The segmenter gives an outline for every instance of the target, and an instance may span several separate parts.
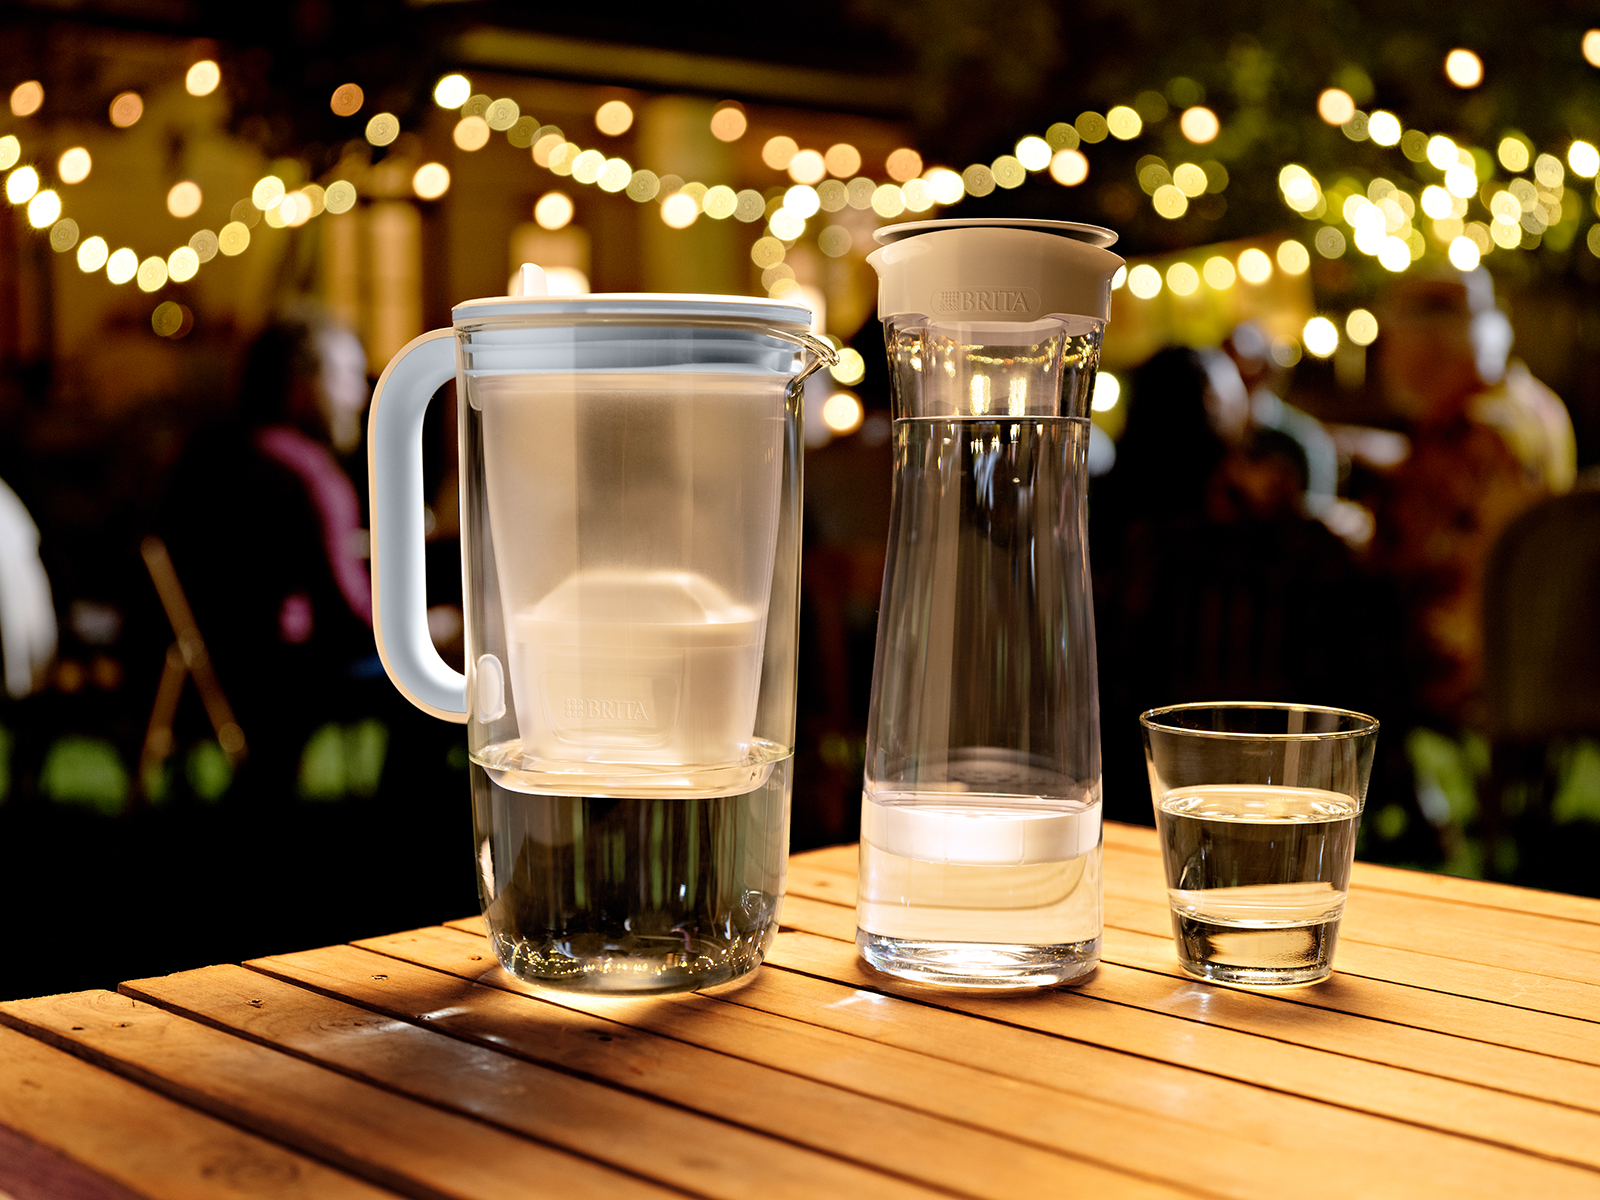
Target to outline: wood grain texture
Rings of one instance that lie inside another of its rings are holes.
[[[347,1077],[115,993],[87,992],[0,1003],[0,1021],[42,1038],[179,1101],[402,1193],[416,1197],[525,1198],[531,1181],[552,1192],[577,1197],[668,1197],[682,1194]]]
[[[792,1199],[818,1194],[880,1195],[889,1200],[909,1200],[934,1194],[877,1172],[673,1106],[447,1035],[436,1019],[474,1011],[474,988],[460,980],[433,1005],[413,1004],[413,1021],[399,1020],[243,967],[216,967],[123,984],[124,993],[348,1074],[365,1081],[699,1195],[723,1200],[749,1195],[752,1180],[760,1178],[763,1196]],[[545,1031],[555,1036],[594,1023],[550,1006],[540,1006],[556,1028]],[[648,1076],[635,1059],[631,1086],[648,1093]],[[386,961],[366,954],[369,976],[390,973]],[[622,1048],[612,1043],[605,1057],[621,1060]]]
[[[708,1025],[720,1010],[697,996],[640,1001],[575,998],[569,1008],[560,997],[533,993],[497,969],[482,938],[436,927],[373,941],[384,950],[338,947],[254,961],[251,967],[394,1014],[425,1013],[430,1027],[517,1056],[645,1092],[690,1109],[867,1166],[966,1195],[1002,1197],[1054,1182],[1110,1190],[1115,1194],[1169,1194],[1139,1180],[1043,1154],[971,1128],[700,1045]],[[874,1182],[871,1194],[890,1194]]]
[[[1600,993],[1586,985],[1535,976],[1340,939],[1334,977],[1322,985],[1257,996],[1333,1010],[1600,1067]],[[1103,960],[1188,980],[1173,952],[1170,913],[1164,901],[1149,899],[1146,888],[1125,884],[1107,891],[1107,924],[1103,944]],[[849,940],[853,935],[853,878],[813,866],[810,853],[791,867],[788,911],[810,931]],[[1495,1083],[1501,1059],[1491,1054],[1471,1064],[1475,1068],[1457,1077],[1522,1091],[1514,1077]],[[1585,1107],[1591,1107],[1600,1093],[1582,1070],[1568,1077]],[[849,917],[804,907],[811,900],[840,907]],[[1570,1087],[1559,1096],[1569,1100],[1574,1094]]]
[[[731,1039],[725,1048],[801,1073],[1045,1144],[1055,1143],[1143,1166],[1177,1182],[1192,1178],[1194,1161],[1207,1162],[1206,1187],[1228,1195],[1280,1195],[1290,1179],[1296,1194],[1408,1195],[1435,1183],[1457,1195],[1487,1195],[1534,1179],[1564,1195],[1586,1195],[1600,1184],[1600,1174],[1578,1167],[1302,1097],[1289,1087],[1228,1078],[1228,1056],[1246,1044],[1263,1060],[1282,1048],[1275,1043],[1220,1029],[1198,1069],[1160,1065],[1163,1056],[1182,1062],[1184,1044],[1214,1032],[1194,1023],[1058,991],[1038,998],[1039,1005],[1058,1009],[1070,1032],[1016,1028],[1018,998],[974,999],[905,989],[905,996],[887,994],[878,975],[858,966],[852,946],[810,938],[831,960],[805,959],[806,946],[783,934],[768,961],[788,971],[763,971],[742,987],[715,994],[722,1003],[754,1010],[738,1020],[726,1016],[694,1026],[690,1037]],[[1095,1032],[1077,1029],[1081,1007],[1102,1011],[1121,1047],[1095,1047]],[[976,1022],[966,1010],[972,1005],[994,1005],[1000,1016]],[[628,1010],[618,1001],[605,1001],[623,1021]],[[479,978],[519,987],[495,973]],[[1165,1035],[1144,1046],[1153,1028]],[[1354,1160],[1349,1145],[1364,1147]],[[761,1041],[764,1029],[779,1036]],[[447,956],[434,963],[449,970]]]
[[[119,1193],[176,1200],[202,1200],[245,1195],[276,1200],[380,1200],[394,1195],[176,1102],[10,1028],[0,1027],[0,1123],[117,1186]],[[29,1200],[30,1182],[20,1182],[19,1152],[0,1160],[0,1185],[21,1200]],[[33,1194],[64,1198],[85,1185],[57,1175],[48,1188],[38,1186]]]

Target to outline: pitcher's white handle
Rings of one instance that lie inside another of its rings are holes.
[[[466,677],[445,664],[429,637],[426,615],[422,433],[425,411],[434,392],[456,374],[456,343],[452,329],[429,332],[407,344],[384,369],[373,394],[369,422],[370,516],[374,627],[379,654],[390,679],[408,700],[431,715],[457,723],[467,722]]]

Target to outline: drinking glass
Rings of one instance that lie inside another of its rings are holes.
[[[1376,743],[1378,721],[1364,714],[1320,706],[1253,703],[1200,703],[1150,710],[1140,718],[1178,956],[1183,969],[1209,981],[1250,986],[1303,985],[1329,977]]]

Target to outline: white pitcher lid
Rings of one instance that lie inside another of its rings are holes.
[[[979,218],[910,222],[881,229],[874,235],[882,245],[866,259],[879,274],[879,317],[918,313],[939,321],[1030,322],[1051,315],[1077,315],[1105,321],[1110,313],[1110,281],[1124,260],[1104,248],[1116,240],[1116,234],[1100,227],[1065,221]]]
[[[456,325],[489,319],[563,315],[632,316],[660,319],[678,317],[766,322],[809,329],[812,322],[811,310],[802,305],[758,297],[683,293],[606,293],[570,296],[501,296],[464,301],[452,308],[452,320]]]

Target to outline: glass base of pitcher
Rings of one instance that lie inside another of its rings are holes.
[[[859,953],[870,965],[889,975],[919,983],[948,987],[993,990],[1019,990],[1054,986],[1081,981],[1095,970],[1100,960],[1100,938],[1054,945],[998,944],[892,938],[857,929],[856,942]]]
[[[692,991],[738,980],[754,971],[761,963],[777,929],[775,920],[769,929],[732,940],[639,938],[584,945],[585,939],[548,940],[537,943],[496,935],[492,942],[501,965],[516,978],[539,987],[568,992],[642,996]]]

